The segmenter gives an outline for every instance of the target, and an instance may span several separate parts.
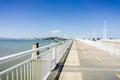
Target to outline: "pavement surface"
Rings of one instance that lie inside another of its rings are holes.
[[[106,52],[98,50],[95,48],[89,45],[79,41],[75,40],[74,41],[68,55],[65,63],[59,78],[59,80],[120,80],[120,59],[113,57]]]

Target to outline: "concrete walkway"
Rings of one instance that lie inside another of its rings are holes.
[[[75,40],[74,41],[71,48],[65,63],[63,69],[59,78],[59,80],[120,80],[120,60],[117,59],[107,54],[106,52],[97,50],[97,49],[82,42]]]

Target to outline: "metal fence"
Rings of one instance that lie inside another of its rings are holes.
[[[16,64],[13,66],[0,72],[0,80],[46,80],[46,79],[51,72],[51,70],[53,70],[56,65],[56,64],[60,59],[68,48],[69,48],[71,43],[73,42],[71,41],[65,41],[63,42],[55,43],[45,46],[35,49],[30,50],[23,52],[8,56],[0,58],[0,65],[7,64],[9,64],[9,62],[13,62],[14,60],[14,62],[18,60],[22,60],[23,58],[23,61],[18,64]],[[27,57],[31,55],[33,55],[31,54],[37,51],[40,51],[41,52],[38,56],[30,58]],[[23,57],[24,57],[26,56],[27,60],[24,60]]]
[[[92,46],[97,48],[97,49],[105,51],[112,56],[119,57],[120,55],[120,40],[101,40],[93,41],[89,40],[77,39],[78,40],[86,43]]]

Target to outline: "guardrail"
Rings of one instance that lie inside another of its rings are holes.
[[[0,80],[46,80],[46,79],[51,72],[51,70],[53,70],[56,65],[65,52],[70,46],[72,42],[72,40],[68,41],[67,41],[56,43],[54,43],[49,45],[34,49],[19,53],[15,54],[0,58],[0,65],[4,64],[8,64],[9,62],[13,62],[14,60],[14,62],[18,60],[22,60],[23,61],[18,64],[15,64],[15,65],[1,72],[0,73]],[[39,51],[40,51],[40,54],[36,56],[28,58],[27,55],[28,56],[29,56],[38,51]],[[22,58],[25,57],[28,59],[25,60]]]
[[[102,50],[108,52],[108,54],[112,55],[110,56],[119,57],[120,55],[120,41],[116,40],[100,40],[94,41],[88,40],[76,39],[78,40],[86,43],[92,46],[98,48],[96,49]]]

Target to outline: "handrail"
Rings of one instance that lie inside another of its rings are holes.
[[[22,79],[27,80],[46,80],[48,76],[49,76],[51,72],[55,67],[58,62],[64,54],[68,49],[70,46],[72,42],[72,40],[66,40],[68,41],[58,42],[60,43],[55,43],[41,47],[37,48],[22,52],[10,55],[0,58],[0,65],[4,65],[5,63],[5,65],[10,61],[10,64],[11,62],[11,61],[20,60],[18,59],[23,59],[25,58],[26,60],[21,61],[18,63],[14,65],[15,64],[11,65],[13,64],[10,65],[12,66],[5,69],[0,72],[0,80],[24,80]],[[36,56],[33,56],[33,54],[37,52],[40,51],[40,54]],[[28,55],[29,57],[29,58],[27,57]],[[31,54],[31,58],[30,56]],[[37,69],[37,73],[36,71]]]
[[[115,57],[119,57],[120,56],[119,52],[120,54],[120,45],[117,43],[120,43],[120,41],[114,40],[109,40],[105,39],[107,40],[102,40],[94,41],[88,40],[76,39],[76,40],[84,42],[98,49],[98,50],[102,50],[108,52],[109,55],[110,53],[110,55]]]
[[[26,63],[32,60],[33,59],[43,55],[47,53],[47,51],[43,53],[38,56],[31,58],[25,61],[14,66],[1,72],[0,73],[1,76],[10,71]]]
[[[10,55],[0,58],[0,64],[2,64],[12,60],[26,55],[31,54],[30,52],[38,51],[39,50],[46,49],[50,47],[52,48],[53,47],[58,45],[62,43],[64,43],[64,40],[63,42],[55,43],[57,44],[52,44],[45,46],[39,48],[33,49],[26,51],[18,53],[17,53]],[[23,54],[24,54],[24,55],[23,56]]]
[[[113,39],[109,40],[111,39],[105,39],[107,40],[103,39],[100,41],[111,42],[120,42],[120,40],[111,40]]]

